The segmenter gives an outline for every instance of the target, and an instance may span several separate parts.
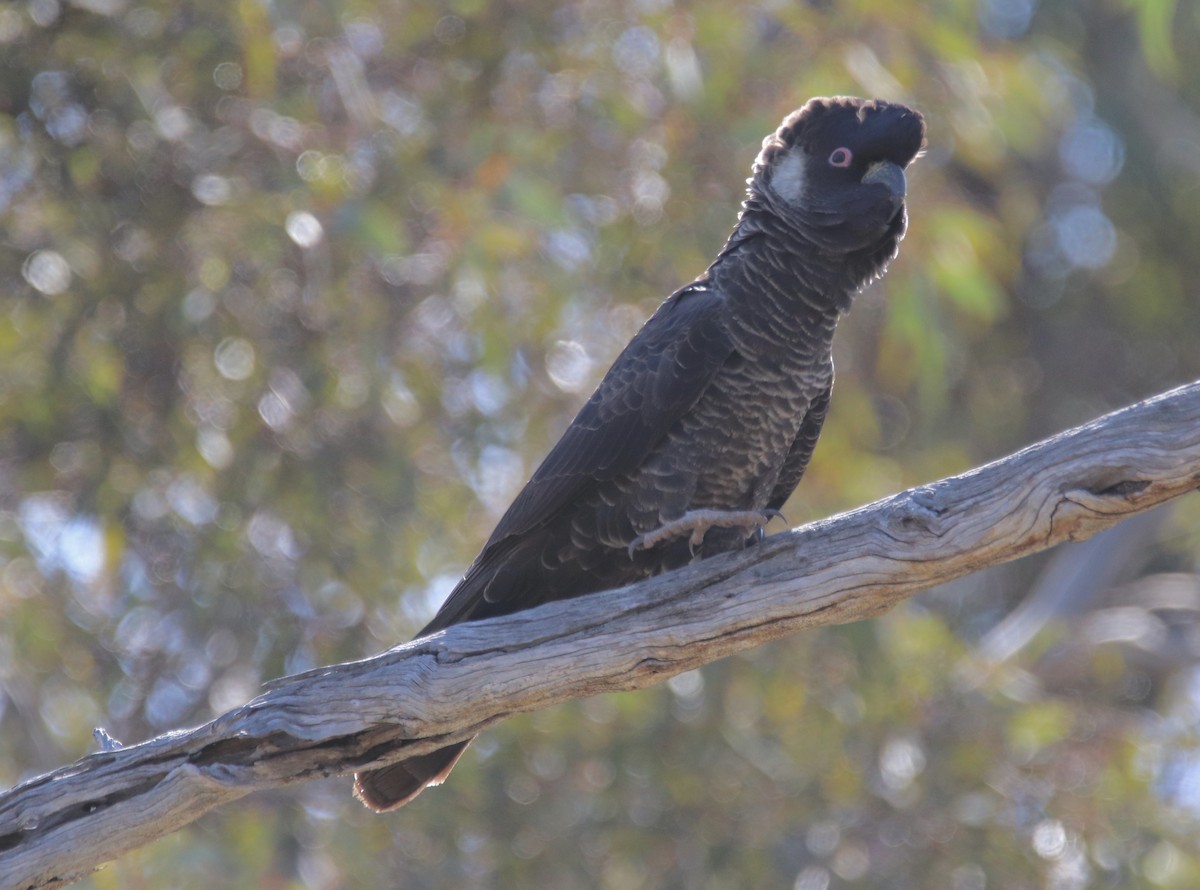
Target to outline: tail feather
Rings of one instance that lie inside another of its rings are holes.
[[[427,786],[440,785],[447,777],[472,740],[468,740],[424,755],[420,755],[389,766],[356,774],[354,784],[354,795],[369,808],[377,812],[384,812],[396,809],[412,800]]]

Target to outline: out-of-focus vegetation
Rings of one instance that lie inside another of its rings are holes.
[[[1200,373],[1200,4],[1153,0],[861,0],[843,3],[634,0],[234,3],[25,0],[0,6],[0,781],[5,786],[86,753],[96,724],[129,741],[198,721],[250,698],[265,678],[374,652],[408,637],[429,615],[624,341],[661,298],[702,271],[730,228],[759,139],[812,94],[851,93],[910,101],[928,116],[930,147],[910,177],[912,229],[888,278],[860,298],[838,335],[838,389],[823,442],[787,516],[800,522],[966,468]],[[591,887],[1182,888],[1200,886],[1200,522],[1200,503],[1186,500],[1154,521],[1121,526],[1097,547],[1062,551],[970,578],[876,621],[793,638],[638,693],[604,697],[517,719],[483,737],[446,785],[392,816],[373,817],[351,800],[345,779],[249,798],[98,873],[91,887]]]

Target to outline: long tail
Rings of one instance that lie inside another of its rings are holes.
[[[440,785],[447,777],[472,740],[468,740],[382,768],[355,774],[354,794],[369,808],[377,812],[384,812],[396,809],[412,800],[427,786]]]
[[[487,548],[469,569],[434,617],[415,637],[420,638],[455,624],[494,616],[537,605],[542,600],[528,599],[517,602],[512,599],[512,592],[537,591],[543,586],[530,566],[540,567],[539,557],[545,536],[540,532],[526,535],[517,542],[505,542],[497,548]],[[471,741],[471,739],[382,768],[356,773],[353,794],[368,807],[377,812],[391,811],[411,801],[426,787],[443,783]]]

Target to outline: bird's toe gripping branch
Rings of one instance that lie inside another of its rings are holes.
[[[701,509],[689,511],[679,518],[666,523],[651,531],[636,537],[628,544],[628,552],[631,558],[637,551],[650,549],[664,542],[689,534],[689,545],[693,554],[702,543],[708,530],[715,527],[744,529],[747,535],[754,533],[761,536],[766,525],[775,518],[787,520],[779,510],[769,508],[762,510],[731,511],[712,509]]]

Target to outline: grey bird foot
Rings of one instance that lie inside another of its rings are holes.
[[[636,537],[627,545],[630,558],[639,550],[648,550],[664,542],[689,534],[689,545],[692,552],[703,543],[706,532],[712,527],[733,528],[742,528],[749,532],[752,528],[758,536],[762,535],[763,527],[776,518],[787,520],[780,511],[774,509],[737,511],[729,511],[713,509],[700,509],[687,512],[678,519],[668,522],[651,531]]]

